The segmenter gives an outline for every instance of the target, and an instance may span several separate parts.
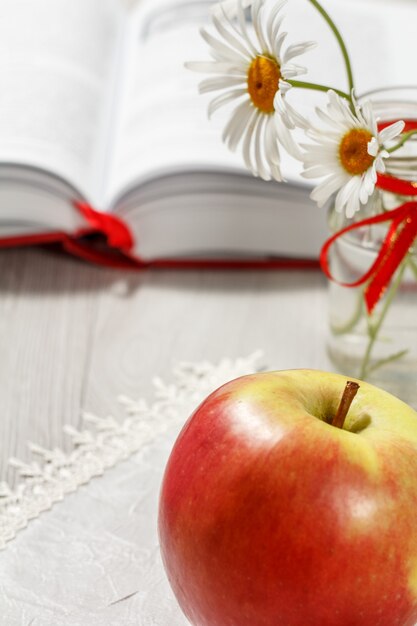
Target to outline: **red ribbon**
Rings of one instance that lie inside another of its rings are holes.
[[[99,212],[95,210],[87,203],[80,201],[75,201],[74,205],[84,217],[92,228],[106,235],[109,245],[123,251],[129,251],[133,246],[133,238],[126,224],[118,217],[112,214]]]
[[[335,234],[325,242],[320,255],[320,262],[322,269],[328,278],[345,287],[357,287],[368,282],[364,294],[365,301],[368,313],[370,314],[386,290],[394,274],[409,250],[417,236],[417,201],[409,201],[397,208],[386,213],[362,220],[348,226]],[[348,283],[337,281],[331,273],[328,258],[329,250],[338,239],[347,233],[363,227],[387,222],[391,222],[390,226],[377,256],[374,262],[367,272],[356,281]],[[408,196],[417,196],[417,184],[381,174],[378,177],[377,186],[381,189],[393,193]]]

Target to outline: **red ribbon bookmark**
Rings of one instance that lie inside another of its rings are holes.
[[[99,212],[95,210],[87,203],[80,201],[75,201],[74,204],[90,225],[93,228],[106,235],[109,245],[123,251],[130,251],[133,246],[133,238],[126,224],[118,217],[112,214]]]
[[[393,276],[412,245],[417,236],[417,201],[409,201],[397,208],[386,213],[362,220],[348,226],[335,234],[327,240],[322,248],[320,256],[320,263],[323,271],[328,278],[345,287],[357,287],[368,282],[364,294],[365,301],[368,313],[372,312],[387,288]],[[337,281],[333,276],[330,270],[328,255],[331,247],[338,239],[347,233],[363,227],[386,222],[392,222],[377,257],[372,265],[364,275],[354,282],[348,283]],[[378,175],[377,185],[380,189],[405,196],[417,196],[417,184],[385,175]]]

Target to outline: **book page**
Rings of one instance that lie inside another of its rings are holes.
[[[208,54],[199,32],[201,24],[207,23],[212,2],[205,0],[144,0],[133,17],[130,27],[128,58],[125,80],[126,90],[119,109],[119,124],[107,197],[110,202],[126,188],[136,182],[175,171],[203,169],[241,169],[241,159],[227,150],[219,138],[226,113],[221,114],[210,124],[207,119],[206,106],[209,99],[200,97],[197,86],[201,77],[185,68],[184,63],[191,59],[196,60]]]
[[[103,134],[108,128],[110,100],[110,84],[114,69],[118,40],[125,15],[125,8],[119,0],[1,0],[0,45],[0,163],[24,164],[48,170],[66,179],[88,199],[94,203],[99,177],[103,172],[104,144]]]

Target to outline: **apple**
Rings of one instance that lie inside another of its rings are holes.
[[[346,377],[307,369],[250,375],[232,381],[214,392],[200,405],[183,428],[169,458],[161,488],[158,526],[162,559],[172,588],[185,615],[196,626],[411,626],[417,622],[417,413],[397,398],[362,381],[350,408],[344,393]],[[339,413],[339,426],[334,422]]]

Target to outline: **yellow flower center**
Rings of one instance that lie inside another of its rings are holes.
[[[265,55],[255,57],[249,67],[247,79],[248,91],[253,104],[257,108],[262,112],[268,114],[273,113],[274,109],[274,99],[279,87],[279,81],[281,77],[280,67],[276,60],[269,56]]]
[[[374,157],[368,153],[368,143],[372,140],[372,135],[368,130],[355,128],[347,132],[344,136],[339,146],[339,156],[341,164],[348,173],[354,176],[363,174],[374,162]]]

